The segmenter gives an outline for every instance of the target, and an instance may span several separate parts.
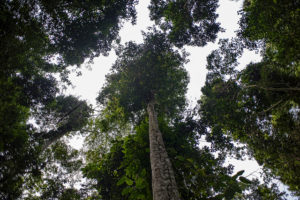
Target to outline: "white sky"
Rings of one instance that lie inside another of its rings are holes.
[[[76,77],[75,73],[70,76],[72,82],[75,87],[74,88],[70,88],[65,92],[68,94],[72,94],[86,100],[91,104],[96,105],[95,99],[105,81],[105,76],[109,71],[116,58],[114,51],[111,51],[108,57],[101,56],[94,59],[94,64],[91,66],[92,70],[88,70],[83,67],[82,72],[82,76]],[[203,47],[184,47],[190,54],[189,58],[190,62],[185,66],[190,75],[190,82],[188,89],[187,97],[191,104],[191,105],[195,105],[201,94],[200,88],[204,85],[207,71],[206,68],[206,57],[211,51],[218,48],[218,40],[214,43],[210,43]],[[140,2],[137,6],[137,25],[132,26],[130,22],[126,22],[120,32],[121,40],[122,44],[129,41],[134,41],[141,44],[143,41],[141,31],[147,31],[147,27],[152,26],[153,24],[149,17],[149,11],[147,7],[150,1],[151,0],[140,0]],[[226,29],[227,32],[219,33],[219,38],[231,38],[235,36],[235,32],[238,28],[238,23],[239,17],[237,13],[241,8],[242,1],[219,0],[220,7],[217,10],[219,15],[218,22],[220,22],[222,27]],[[235,165],[235,171],[246,170],[244,176],[248,175],[259,168],[256,161],[239,161],[228,159],[227,163],[231,163]],[[260,56],[253,52],[247,51],[239,61],[241,67],[245,67],[245,65],[251,62],[255,62],[260,60]],[[82,146],[82,140],[78,139],[71,140],[72,146],[76,147]],[[252,177],[256,175],[259,175],[255,172]]]

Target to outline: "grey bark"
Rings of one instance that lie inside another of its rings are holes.
[[[163,138],[158,126],[157,114],[154,108],[154,101],[152,101],[148,104],[147,109],[149,117],[149,129],[150,151],[150,157],[152,176],[152,184],[153,200],[178,200],[180,199],[178,190],[174,174],[171,163],[164,145]]]
[[[56,130],[52,130],[46,133],[39,135],[37,138],[41,137],[46,140],[45,141],[42,147],[42,152],[46,150],[49,146],[57,141],[69,132],[74,130],[73,129],[72,126],[73,125],[69,124],[73,122],[67,122],[67,123],[60,127]],[[68,117],[70,115],[75,111],[82,105],[85,103],[83,102],[81,102],[73,108],[60,119],[57,123],[58,124]]]
[[[47,139],[44,143],[42,147],[42,152],[44,152],[49,146],[57,141],[69,132],[65,130],[59,130],[57,131],[51,131],[47,134],[51,135],[51,137]]]

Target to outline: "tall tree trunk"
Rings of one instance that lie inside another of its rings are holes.
[[[152,182],[153,200],[179,200],[179,194],[170,160],[166,151],[161,133],[158,126],[157,114],[154,108],[154,101],[152,101],[148,104],[147,109],[149,117],[149,129],[150,151],[150,157],[152,176]]]

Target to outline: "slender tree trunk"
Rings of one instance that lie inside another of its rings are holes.
[[[154,108],[154,101],[152,101],[148,104],[147,109],[149,117],[149,129],[150,151],[150,157],[152,176],[152,182],[153,200],[179,200],[179,194],[170,160],[166,151],[161,133],[158,126],[157,114]]]
[[[60,127],[58,130],[54,131],[53,130],[47,133],[48,138],[45,138],[45,141],[42,147],[42,152],[44,152],[49,146],[57,141],[69,132],[71,131],[71,129],[67,129],[63,127]]]
[[[63,126],[58,128],[58,130],[52,130],[44,134],[40,135],[37,136],[37,139],[41,137],[46,140],[42,147],[42,152],[46,150],[49,146],[57,141],[69,132],[72,131],[72,127],[69,125],[65,125]],[[60,119],[57,123],[58,124],[64,120],[67,117],[75,111],[81,106],[85,103],[83,102],[81,102],[74,107]]]

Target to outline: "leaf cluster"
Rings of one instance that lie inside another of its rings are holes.
[[[200,1],[194,0],[185,1],[181,0],[177,1],[165,0],[151,0],[151,4],[148,8],[150,9],[150,17],[160,26],[162,30],[166,31],[167,36],[173,44],[178,47],[183,47],[183,45],[204,46],[209,42],[214,41],[217,37],[217,33],[222,30],[219,23],[215,22],[218,16],[216,12],[218,5],[218,0],[204,0]]]
[[[146,35],[144,44],[138,45],[132,42],[129,43],[124,47],[119,50],[119,58],[113,66],[110,74],[105,77],[107,81],[99,94],[97,99],[102,105],[106,105],[117,100],[127,116],[132,118],[136,115],[143,114],[139,112],[144,110],[149,102],[154,100],[158,106],[159,109],[169,115],[183,108],[185,104],[185,94],[188,81],[188,76],[186,71],[182,66],[186,62],[185,55],[181,56],[179,52],[173,50],[171,45],[165,37],[163,33],[157,32]]]

